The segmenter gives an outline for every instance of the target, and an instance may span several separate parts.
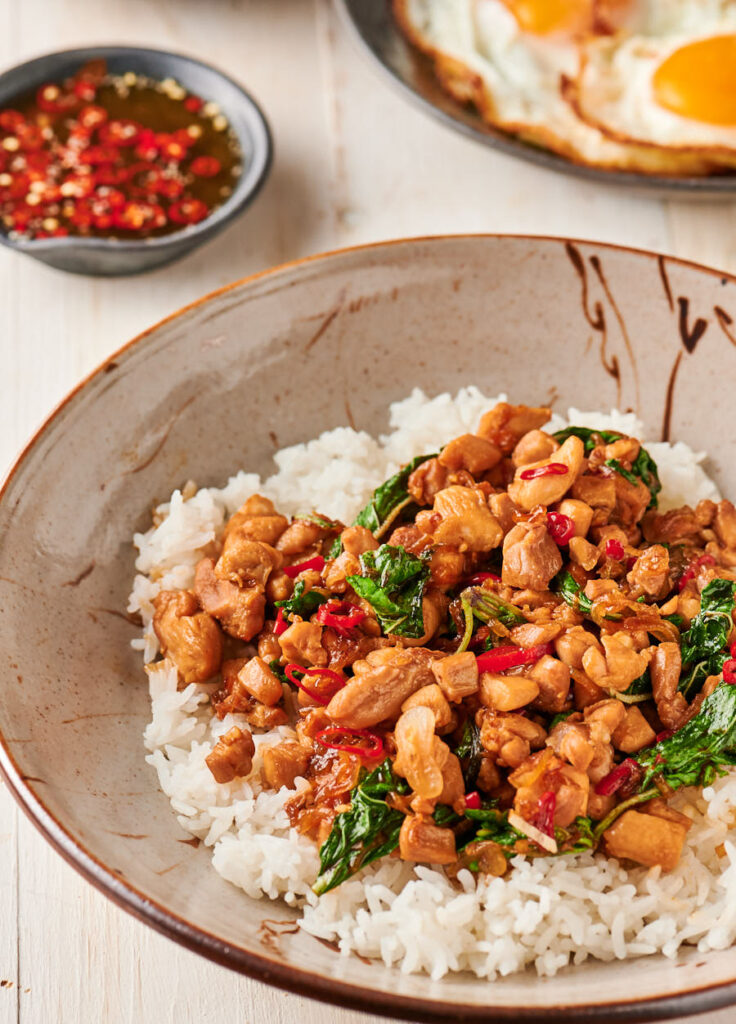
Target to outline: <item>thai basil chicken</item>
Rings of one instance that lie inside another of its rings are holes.
[[[350,526],[313,513],[287,519],[265,498],[255,494],[231,517],[217,546],[198,562],[193,589],[159,593],[153,625],[163,654],[176,665],[182,684],[210,682],[212,712],[228,723],[206,761],[217,783],[227,784],[252,772],[254,735],[291,724],[263,748],[262,785],[295,790],[286,807],[294,827],[320,845],[321,870],[314,891],[321,893],[383,856],[501,876],[515,855],[548,856],[598,849],[626,862],[672,870],[680,857],[691,819],[668,802],[675,790],[706,785],[736,761],[736,634],[733,619],[736,584],[736,510],[729,500],[659,512],[657,466],[636,438],[574,426],[553,434],[545,430],[550,410],[500,403],[483,416],[476,433],[456,437],[439,452],[417,458],[380,486]]]

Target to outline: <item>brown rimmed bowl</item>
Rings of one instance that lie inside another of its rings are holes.
[[[656,957],[606,964],[590,962],[543,981],[530,972],[492,983],[461,974],[435,982],[353,957],[346,958],[293,926],[294,914],[284,904],[250,899],[223,881],[210,866],[209,853],[181,831],[145,760],[141,734],[150,714],[147,687],[139,658],[128,645],[138,631],[125,612],[134,559],[129,538],[148,523],[149,508],[191,477],[203,486],[223,482],[238,466],[268,473],[273,450],[346,422],[377,434],[387,426],[387,404],[419,385],[431,394],[469,384],[538,404],[634,408],[645,421],[648,437],[675,437],[713,453],[708,467],[727,494],[736,492],[736,434],[731,384],[736,377],[736,278],[673,258],[599,243],[516,236],[468,236],[398,241],[319,256],[248,278],[187,307],[129,343],[88,378],[56,410],[23,452],[0,492],[0,637],[3,695],[0,704],[0,767],[21,806],[63,857],[116,903],[176,941],[230,968],[310,997],[414,1021],[616,1022],[667,1019],[736,1003],[736,958],[732,950],[704,955],[691,948],[672,961]]]

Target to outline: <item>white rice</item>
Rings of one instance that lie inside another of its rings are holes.
[[[391,433],[378,440],[344,427],[276,454],[277,472],[265,480],[241,471],[221,489],[202,489],[185,499],[179,490],[155,511],[155,527],[133,539],[140,553],[128,611],[141,613],[145,634],[133,644],[143,651],[149,677],[153,717],[144,734],[148,757],[182,827],[212,848],[212,865],[226,879],[254,897],[280,898],[302,909],[301,924],[310,934],[337,942],[341,951],[381,959],[407,973],[424,972],[437,979],[449,971],[469,970],[489,980],[533,965],[542,977],[592,956],[603,961],[659,953],[673,958],[681,944],[696,945],[701,952],[729,947],[736,939],[736,851],[728,832],[736,820],[736,773],[723,778],[699,794],[692,791],[677,796],[677,805],[694,820],[680,865],[673,873],[661,875],[659,868],[627,870],[601,855],[514,860],[506,878],[476,879],[469,871],[460,872],[461,890],[451,885],[442,871],[390,859],[372,867],[318,899],[310,889],[318,871],[317,847],[290,828],[284,805],[294,792],[261,790],[261,748],[293,735],[288,726],[254,737],[257,751],[250,777],[218,785],[203,761],[219,735],[242,720],[233,714],[220,721],[211,715],[207,699],[213,686],[191,685],[178,692],[176,671],[166,660],[155,663],[159,647],[151,627],[152,601],[160,589],[191,586],[195,564],[205,548],[218,537],[228,516],[253,492],[265,494],[287,515],[314,509],[349,522],[378,483],[415,455],[434,450],[454,436],[475,429],[481,414],[505,396],[489,399],[471,387],[430,399],[418,390],[391,407]],[[705,456],[683,444],[650,443],[646,445],[657,463],[663,485],[661,509],[720,496],[701,466]],[[569,422],[641,436],[642,426],[633,414],[570,411],[566,422],[555,416],[551,430]]]

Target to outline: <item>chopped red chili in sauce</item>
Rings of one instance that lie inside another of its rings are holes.
[[[241,153],[227,120],[216,105],[189,94],[173,79],[158,81],[131,72],[121,75],[109,75],[104,61],[91,61],[63,82],[50,82],[14,101],[12,109],[0,110],[0,230],[14,237],[44,238],[71,235],[115,238],[154,237],[168,234],[206,219],[231,193],[241,169]]]

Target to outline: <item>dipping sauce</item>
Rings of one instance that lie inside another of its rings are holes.
[[[110,76],[103,60],[89,62],[64,82],[43,84],[35,93],[19,96],[12,108],[0,109],[0,230],[11,237],[38,238],[84,236],[125,239],[159,237],[205,220],[232,192],[235,181],[242,172],[242,156],[232,129],[217,104],[190,93],[172,78],[159,81],[132,72]]]

